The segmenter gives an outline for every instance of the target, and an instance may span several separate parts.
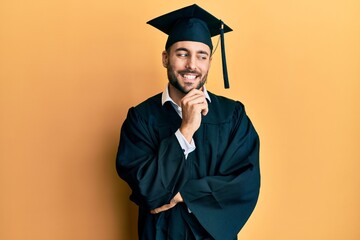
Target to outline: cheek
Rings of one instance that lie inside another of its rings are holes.
[[[172,62],[171,61],[170,65],[174,71],[183,70],[185,68],[185,64],[180,61],[178,61],[174,62],[176,61]]]
[[[202,72],[207,73],[209,71],[210,67],[210,63],[208,62],[204,63],[203,63],[199,65],[199,69],[200,68]]]

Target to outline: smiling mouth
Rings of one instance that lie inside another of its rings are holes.
[[[187,80],[195,80],[198,76],[199,75],[189,74],[181,74],[182,77]]]

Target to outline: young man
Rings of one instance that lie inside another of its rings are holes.
[[[237,234],[246,222],[255,207],[258,198],[260,185],[259,156],[259,138],[241,103],[212,93],[207,91],[205,85],[211,63],[212,49],[211,37],[226,32],[232,30],[207,12],[196,5],[192,5],[161,16],[148,22],[169,35],[162,57],[162,62],[167,71],[169,83],[163,92],[152,97],[135,107],[130,108],[126,119],[122,127],[116,165],[119,176],[128,183],[132,190],[131,200],[139,206],[139,222],[138,227],[139,239],[171,239],[175,240],[192,239],[213,239],[230,240],[237,239]]]

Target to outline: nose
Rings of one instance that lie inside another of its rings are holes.
[[[194,56],[189,56],[186,63],[186,68],[190,70],[195,70],[196,68],[196,60]]]

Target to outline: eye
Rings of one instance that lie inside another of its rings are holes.
[[[198,59],[203,60],[207,60],[208,59],[208,55],[206,54],[199,54],[198,57]]]
[[[188,53],[184,52],[178,52],[177,55],[179,57],[187,57],[188,55]]]

